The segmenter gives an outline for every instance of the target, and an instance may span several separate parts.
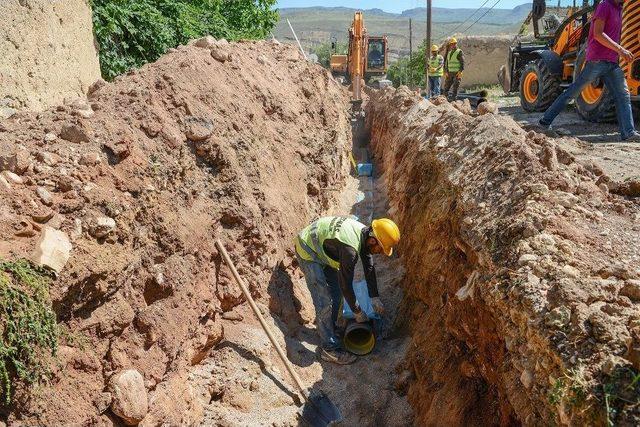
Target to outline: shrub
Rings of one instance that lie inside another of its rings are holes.
[[[231,40],[263,38],[268,35],[277,22],[278,14],[273,8],[277,0],[92,0],[94,30],[99,49],[100,63],[103,77],[109,80],[131,69],[156,60],[170,48],[186,43],[192,39],[207,35]]]
[[[50,276],[45,270],[32,265],[26,260],[19,260],[12,262],[0,260],[0,389],[0,394],[6,404],[11,403],[12,379],[16,378],[27,383],[35,383],[48,375],[47,354],[55,355],[57,349],[58,335],[55,315],[51,308],[49,293]]]

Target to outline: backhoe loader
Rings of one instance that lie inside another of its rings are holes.
[[[546,2],[542,0],[534,0],[531,12],[524,25],[533,24],[535,41],[525,42],[518,36],[509,51],[508,64],[501,72],[501,82],[506,93],[519,91],[521,105],[527,112],[545,111],[562,92],[565,88],[570,85],[585,65],[587,39],[590,28],[592,14],[600,0],[584,0],[580,6],[573,5],[565,7],[551,8],[556,2]],[[623,26],[621,44],[636,56],[632,64],[622,60],[620,64],[625,73],[631,96],[632,102],[637,105],[640,101],[640,0],[625,0],[623,7]],[[597,80],[583,90],[574,103],[578,112],[583,119],[594,122],[615,121],[615,108],[612,95],[601,80]]]

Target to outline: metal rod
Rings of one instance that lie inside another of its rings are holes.
[[[305,400],[309,401],[309,396],[298,375],[293,368],[266,322],[248,289],[241,278],[227,252],[220,240],[216,239],[215,244],[227,265],[231,270],[233,277],[240,288],[261,325],[288,371]]]
[[[305,53],[297,36],[295,31],[292,26],[292,25],[287,17],[287,22],[293,34],[296,41],[303,56],[306,61],[307,58],[306,53]]]

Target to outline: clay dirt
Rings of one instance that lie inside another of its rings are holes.
[[[48,281],[51,306],[57,327],[57,352],[37,351],[47,372],[31,382],[20,380],[15,365],[10,378],[10,398],[0,405],[0,421],[7,425],[132,425],[301,426],[299,394],[214,246],[220,238],[306,388],[325,392],[341,410],[345,426],[466,425],[638,425],[640,421],[640,192],[637,163],[640,145],[591,145],[587,138],[547,136],[512,118],[505,106],[486,103],[474,111],[467,101],[425,100],[405,87],[366,90],[363,114],[353,114],[349,91],[321,67],[304,59],[297,48],[274,40],[233,42],[205,37],[171,50],[158,60],[108,82],[98,80],[82,95],[40,111],[21,110],[0,122],[0,259],[29,260]],[[378,283],[387,312],[373,352],[344,367],[320,360],[313,302],[295,258],[293,239],[302,228],[321,215],[354,215],[367,224],[374,218],[389,217],[399,224],[402,238],[392,258],[376,256]],[[373,176],[356,176],[350,156],[358,163],[372,162]]]

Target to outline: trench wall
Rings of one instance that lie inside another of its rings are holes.
[[[99,62],[93,36],[91,10],[86,0],[66,0],[62,1],[40,0],[5,0],[0,5],[0,100],[0,118],[20,109],[41,110],[50,106],[61,104],[65,97],[77,97],[85,94],[91,84],[100,78]]]
[[[436,100],[440,105],[421,100],[405,88],[388,89],[372,94],[366,113],[373,156],[383,171],[390,201],[390,215],[399,223],[403,237],[398,251],[406,267],[404,311],[411,326],[412,342],[406,358],[414,377],[408,396],[416,412],[416,425],[539,425],[554,422],[563,424],[602,423],[614,413],[606,407],[603,389],[627,389],[633,379],[622,372],[637,372],[638,300],[628,294],[638,275],[629,247],[637,247],[638,239],[615,224],[623,224],[631,231],[638,204],[612,195],[600,183],[607,178],[596,164],[582,164],[543,135],[524,131],[510,118],[489,114],[477,117],[462,113],[445,101]],[[637,421],[638,403],[627,404],[617,399],[614,416],[620,421]],[[615,233],[617,238],[607,240],[608,249],[603,251],[596,234]]]

